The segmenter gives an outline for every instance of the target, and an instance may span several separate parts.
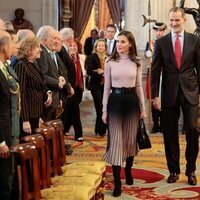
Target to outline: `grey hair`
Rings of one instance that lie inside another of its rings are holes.
[[[74,30],[70,28],[64,28],[60,30],[60,34],[61,34],[64,40],[71,39],[69,38],[74,38]]]
[[[8,30],[13,30],[14,32],[14,28],[12,22],[7,20],[7,21],[4,22],[5,26],[5,29]]]
[[[27,29],[19,29],[17,33],[17,35],[20,42],[23,38],[27,37],[31,36],[29,37],[34,37],[35,35],[31,30]]]
[[[36,36],[42,40],[49,38],[50,32],[53,30],[55,30],[54,27],[53,27],[49,25],[45,25],[41,27],[40,27],[38,31]]]

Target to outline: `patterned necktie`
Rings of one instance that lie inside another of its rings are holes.
[[[181,36],[178,34],[176,35],[175,46],[175,57],[178,68],[179,70],[181,67],[181,43],[179,37]]]

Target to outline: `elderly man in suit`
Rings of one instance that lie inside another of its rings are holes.
[[[64,126],[64,129],[65,135],[68,135],[71,126],[75,127],[74,128],[75,134],[75,140],[79,141],[83,140],[82,136],[83,134],[82,127],[80,119],[80,114],[79,105],[81,101],[83,92],[83,89],[80,89],[77,85],[77,70],[69,51],[69,47],[74,43],[74,39],[73,30],[69,28],[64,28],[60,30],[60,32],[63,38],[63,45],[61,51],[58,53],[64,64],[68,73],[68,78],[69,82],[73,88],[74,89],[74,93],[73,97],[67,99],[67,100],[64,105],[64,111],[61,118]]]
[[[64,78],[63,73],[64,69],[64,65],[61,60],[57,58],[57,56],[55,52],[60,41],[59,40],[57,32],[53,27],[49,26],[42,26],[38,31],[37,35],[41,40],[41,47],[42,51],[40,59],[37,59],[37,62],[39,65],[43,74],[45,84],[52,94],[52,105],[45,109],[43,116],[43,121],[48,121],[56,118],[56,110],[60,104],[60,89],[66,88],[67,91],[70,91],[71,88],[69,84],[66,75]]]
[[[63,39],[63,45],[59,53],[58,54],[65,66],[65,68],[68,73],[68,80],[72,87],[75,88],[75,79],[76,69],[74,63],[71,58],[69,52],[69,46],[74,40],[74,31],[70,28],[64,28],[60,30],[60,34],[62,35]],[[69,119],[71,115],[71,113],[69,113],[69,109],[71,102],[71,101],[69,98],[68,100],[64,105],[64,111],[61,118],[64,126],[64,131],[65,135],[68,135],[69,129],[71,125],[71,119]]]
[[[171,28],[171,32],[156,41],[152,64],[152,81],[151,83],[153,104],[157,110],[162,110],[163,122],[163,133],[167,163],[170,174],[167,180],[168,183],[174,183],[179,179],[180,169],[180,151],[178,133],[178,121],[180,114],[180,108],[182,109],[184,122],[184,126],[186,133],[186,149],[185,156],[187,161],[185,174],[188,178],[188,183],[191,185],[196,185],[197,181],[195,173],[196,167],[196,161],[199,149],[199,141],[198,143],[199,135],[196,125],[197,125],[200,78],[200,38],[184,31],[184,24],[186,20],[184,10],[178,7],[173,7],[169,13],[169,23]],[[161,102],[160,104],[159,91],[160,75],[162,71]]]
[[[4,63],[8,60],[9,60],[11,55],[12,49],[11,37],[8,33],[4,31],[0,31],[0,97],[1,95],[0,102],[0,173],[0,199],[3,200],[9,200],[10,196],[12,180],[12,160],[11,160],[9,148],[11,144],[11,95],[9,85],[7,79],[7,74],[8,72],[6,67]]]

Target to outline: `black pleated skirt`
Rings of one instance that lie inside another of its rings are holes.
[[[111,93],[108,100],[108,109],[107,107],[108,115],[108,137],[107,150],[104,156],[105,161],[112,165],[122,165],[126,158],[130,156],[135,156],[138,151],[136,140],[138,123],[140,116],[140,111],[139,100],[135,88],[130,90],[130,92],[125,91],[120,93],[118,90]]]

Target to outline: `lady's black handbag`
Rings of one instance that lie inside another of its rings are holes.
[[[141,118],[139,121],[137,136],[137,141],[139,149],[146,149],[151,148],[151,143],[148,135],[146,131],[146,126],[145,128],[144,120]]]

